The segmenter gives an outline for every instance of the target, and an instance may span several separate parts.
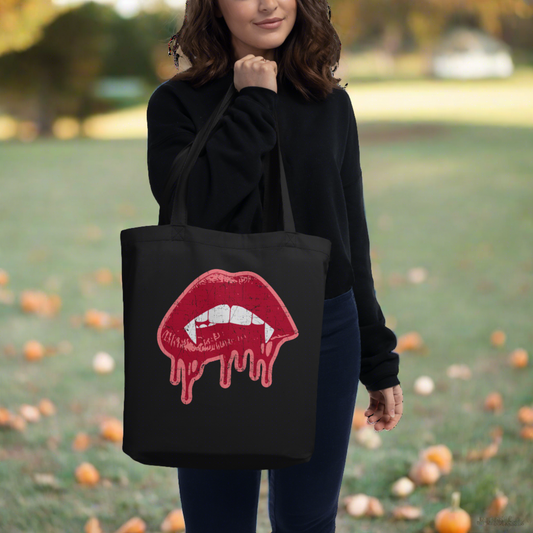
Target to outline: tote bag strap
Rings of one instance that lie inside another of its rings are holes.
[[[278,122],[276,115],[275,124],[277,137],[276,145],[268,155],[265,176],[265,204],[263,212],[263,231],[276,230],[280,214],[282,218],[280,227],[287,232],[295,232],[295,228],[281,152]],[[173,197],[170,221],[171,225],[187,226],[187,207],[186,202],[188,177],[199,155],[203,149],[212,131],[230,104],[233,97],[237,91],[232,81],[223,99],[206,124],[198,133],[192,144],[179,163],[172,168],[170,180],[177,183]],[[281,187],[281,204],[275,199],[280,193]]]
[[[289,196],[279,141],[273,149],[268,153],[264,163],[265,186],[263,204],[262,232],[277,231],[285,230],[295,232],[293,216]],[[280,139],[278,120],[276,115],[275,123],[277,139]]]
[[[196,151],[200,154],[202,149],[207,141],[214,128],[230,104],[237,91],[232,83],[225,95],[219,104],[215,109],[207,121],[194,138],[187,146],[181,150],[175,158],[171,166],[169,179],[168,179],[163,193],[161,205],[161,214],[160,219],[165,220],[170,220],[170,215],[169,208],[174,186],[178,180],[189,153],[193,150],[193,154],[191,157],[197,158]]]

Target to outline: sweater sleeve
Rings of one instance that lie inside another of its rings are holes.
[[[393,351],[397,344],[397,338],[393,331],[386,327],[383,313],[377,299],[371,270],[370,247],[363,193],[363,181],[361,168],[358,132],[353,107],[350,100],[349,109],[349,125],[347,142],[341,171],[349,224],[351,260],[354,277],[354,293],[358,312],[361,337],[361,369],[360,380],[370,391],[381,390],[401,383],[398,378],[399,366],[399,355]]]
[[[250,232],[254,217],[260,208],[259,184],[263,174],[262,157],[276,145],[275,113],[278,95],[274,90],[256,86],[242,88],[217,124],[189,174],[187,192],[188,224],[222,231],[246,233]],[[160,206],[172,164],[177,154],[193,140],[198,132],[185,107],[173,88],[164,82],[153,93],[149,100],[147,110],[148,142],[148,172],[151,191]]]

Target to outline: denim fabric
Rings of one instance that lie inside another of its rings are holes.
[[[334,533],[339,497],[346,460],[358,387],[361,360],[360,337],[357,309],[353,289],[336,297],[325,300],[319,369],[315,450],[309,462],[268,471],[269,486],[268,509],[273,533]],[[184,515],[187,533],[256,533],[261,470],[217,470],[186,468],[177,468],[181,504]]]

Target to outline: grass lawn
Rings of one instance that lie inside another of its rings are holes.
[[[533,402],[532,363],[520,370],[508,366],[507,353],[520,346],[532,353],[533,210],[531,114],[509,125],[504,112],[495,112],[502,120],[488,123],[449,109],[444,118],[386,116],[353,100],[357,115],[365,107],[367,115],[360,122],[361,154],[377,293],[388,323],[398,336],[411,331],[420,332],[426,347],[421,353],[402,353],[400,377],[405,397],[403,418],[395,431],[379,433],[383,445],[372,451],[352,440],[340,497],[361,492],[380,498],[386,515],[373,519],[355,519],[340,505],[336,532],[432,532],[434,513],[449,505],[451,491],[461,490],[461,506],[472,515],[472,532],[508,530],[478,525],[498,486],[510,499],[504,517],[526,521],[512,532],[533,532],[533,482],[530,471],[533,460],[533,441],[520,438],[517,409]],[[71,322],[92,307],[120,316],[122,312],[121,288],[116,276],[112,285],[95,284],[91,274],[100,267],[109,267],[117,276],[120,271],[120,232],[123,228],[157,224],[157,207],[147,183],[145,139],[109,140],[87,139],[64,142],[51,140],[0,143],[0,266],[10,274],[9,286],[16,298],[12,304],[0,302],[0,406],[16,411],[22,403],[35,404],[47,397],[57,406],[57,414],[29,424],[24,432],[0,428],[0,532],[78,532],[93,513],[100,519],[105,532],[114,531],[132,516],[141,516],[150,532],[158,531],[165,515],[180,504],[176,470],[137,464],[122,452],[119,445],[99,439],[99,421],[106,415],[122,418],[123,384],[123,341],[121,329],[96,331]],[[406,502],[423,508],[422,519],[396,524],[390,514],[397,501],[391,496],[390,485],[409,470],[420,449],[431,444],[446,444],[454,454],[453,469],[432,487],[417,487]],[[50,319],[24,314],[18,306],[18,294],[27,287],[59,293],[63,303],[60,313]],[[23,343],[33,338],[50,347],[69,340],[73,350],[30,363],[21,354]],[[490,431],[499,426],[504,436],[497,455],[484,462],[465,460],[468,450],[485,448],[490,442]],[[76,484],[74,469],[84,460],[95,464],[105,481],[90,489]],[[113,373],[101,376],[92,371],[92,359],[97,351],[108,351],[118,363]],[[453,363],[466,363],[473,372],[471,381],[447,378],[446,368]],[[433,378],[436,390],[429,396],[417,396],[412,385],[421,374]],[[482,409],[486,395],[495,391],[502,393],[504,410],[498,415]],[[269,533],[266,484],[261,493],[257,532]],[[88,431],[94,442],[85,452],[74,452],[71,447],[75,434]],[[406,278],[412,267],[424,267],[429,274],[425,282],[413,285]],[[51,472],[58,480],[56,488],[37,485],[32,475]],[[495,328],[507,333],[506,345],[495,349],[488,340]],[[399,94],[393,84],[384,99],[394,108]],[[360,384],[357,407],[367,408],[368,394]],[[493,116],[493,102],[483,96],[484,116]],[[15,354],[4,353],[3,346],[14,345]],[[416,89],[409,93],[409,101],[417,102]],[[409,91],[409,82],[402,82],[403,90]]]

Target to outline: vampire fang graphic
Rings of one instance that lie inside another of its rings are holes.
[[[246,367],[246,356],[249,356],[249,374],[251,379],[258,380],[261,373],[263,387],[271,386],[273,365],[282,344],[297,337],[298,331],[293,320],[283,302],[271,286],[258,274],[248,271],[232,273],[218,269],[213,269],[196,278],[181,294],[169,309],[158,328],[157,341],[160,348],[171,360],[170,382],[174,385],[182,383],[181,401],[188,405],[192,400],[192,389],[194,382],[202,376],[205,364],[220,359],[220,385],[225,388],[230,387],[232,364],[241,373]]]

